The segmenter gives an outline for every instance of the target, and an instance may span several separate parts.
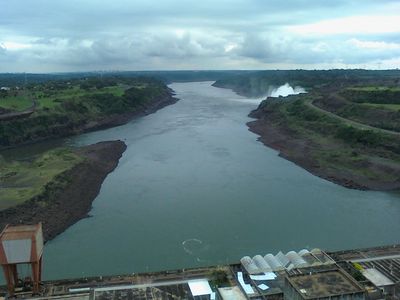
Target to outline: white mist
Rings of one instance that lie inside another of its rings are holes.
[[[288,84],[290,83],[287,83],[277,88],[273,89],[270,95],[270,97],[277,97],[281,96],[285,97],[289,95],[304,93],[306,92],[304,88],[297,86],[293,88],[293,87]]]

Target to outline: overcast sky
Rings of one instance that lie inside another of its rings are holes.
[[[172,0],[0,0],[0,72],[49,72],[107,70],[169,70],[239,69],[352,68],[356,67],[379,69],[400,67],[400,0]]]

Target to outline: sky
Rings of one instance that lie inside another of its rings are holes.
[[[358,68],[377,69],[400,68],[400,0],[171,0],[0,0],[0,72],[30,72],[43,73],[47,72],[141,70],[177,70],[300,69]]]

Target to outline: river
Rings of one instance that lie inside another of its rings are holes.
[[[45,246],[44,269],[45,279],[153,271],[237,262],[243,256],[318,247],[332,250],[400,243],[400,195],[392,193],[350,190],[314,176],[292,163],[278,156],[277,152],[257,141],[257,135],[248,131],[246,124],[250,119],[246,116],[260,101],[243,98],[228,90],[212,87],[210,82],[196,83],[175,83],[171,85],[180,101],[157,112],[122,126],[77,136],[66,141],[70,145],[85,145],[105,140],[120,139],[125,141],[128,147],[115,171],[106,178],[90,213],[91,217],[80,221]]]

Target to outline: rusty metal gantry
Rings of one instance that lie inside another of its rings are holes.
[[[19,280],[18,276],[17,265],[22,264],[31,264],[32,276],[30,279],[32,282],[32,293],[40,293],[39,285],[41,280],[42,270],[43,237],[42,228],[42,224],[40,223],[35,225],[27,225],[13,226],[7,225],[0,234],[0,264],[2,265],[6,281],[8,292],[10,296],[14,295]]]

